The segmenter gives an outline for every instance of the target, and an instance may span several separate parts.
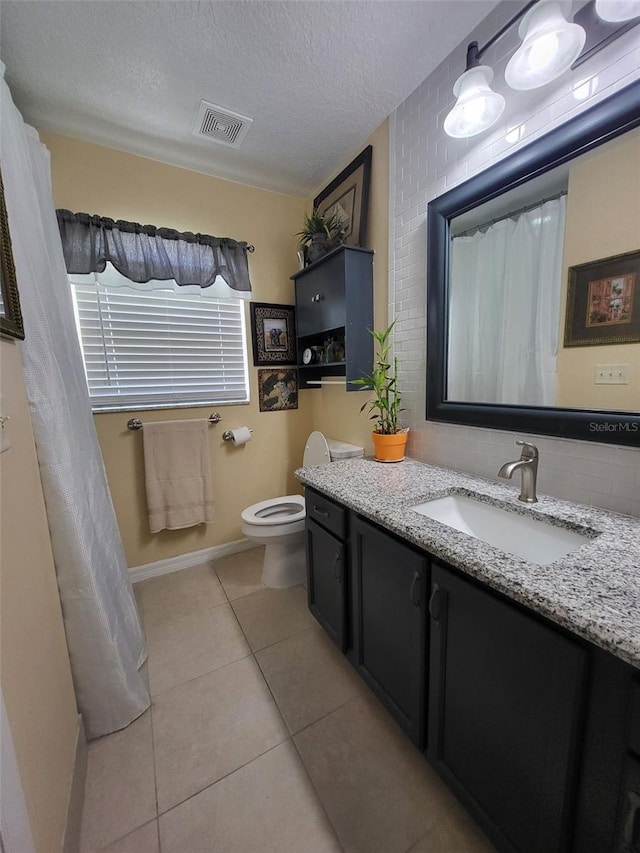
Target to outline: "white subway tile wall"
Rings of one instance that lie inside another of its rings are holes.
[[[518,93],[509,89],[503,79],[506,62],[519,43],[515,29],[484,56],[495,72],[493,88],[504,94],[508,105],[498,126],[474,139],[456,140],[445,136],[442,121],[454,103],[452,86],[464,67],[467,41],[477,40],[482,46],[518,8],[509,0],[505,1],[397,108],[390,121],[390,222],[389,317],[396,317],[395,349],[399,359],[405,425],[410,426],[409,454],[416,459],[494,478],[501,463],[518,457],[515,438],[529,438],[541,448],[539,490],[543,493],[640,517],[640,449],[442,424],[425,421],[426,337],[426,214],[428,202],[640,77],[640,27],[632,29],[577,69],[544,89]],[[574,3],[574,11],[583,3]]]

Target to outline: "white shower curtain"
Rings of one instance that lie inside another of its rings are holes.
[[[149,695],[139,669],[145,658],[144,639],[95,432],[75,326],[71,298],[51,190],[48,153],[34,130],[24,123],[11,98],[2,67],[0,158],[25,331],[25,342],[20,345],[46,506],[76,696],[89,739],[124,727],[149,707]]]
[[[449,322],[449,364],[447,400],[541,406],[554,406],[556,402],[556,366],[558,341],[565,212],[565,197],[547,201],[513,218],[505,218],[471,235],[452,238],[451,254]]]

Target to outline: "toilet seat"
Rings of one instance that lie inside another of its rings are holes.
[[[241,516],[243,522],[260,527],[272,527],[276,525],[286,525],[305,520],[305,504],[304,497],[297,495],[290,495],[270,499],[256,503],[243,510]]]

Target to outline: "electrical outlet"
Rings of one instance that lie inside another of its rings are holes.
[[[2,402],[2,396],[0,393],[0,453],[2,453],[9,449],[11,445],[9,437],[9,417],[4,415],[4,410]]]
[[[596,365],[594,373],[594,384],[623,385],[628,384],[628,378],[629,364],[610,364],[608,365]]]

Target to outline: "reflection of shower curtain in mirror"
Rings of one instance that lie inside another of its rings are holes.
[[[449,360],[447,400],[546,406],[556,405],[556,362],[558,343],[566,197],[560,197],[525,211],[512,218],[505,218],[467,236],[454,237],[451,242],[449,327]]]

